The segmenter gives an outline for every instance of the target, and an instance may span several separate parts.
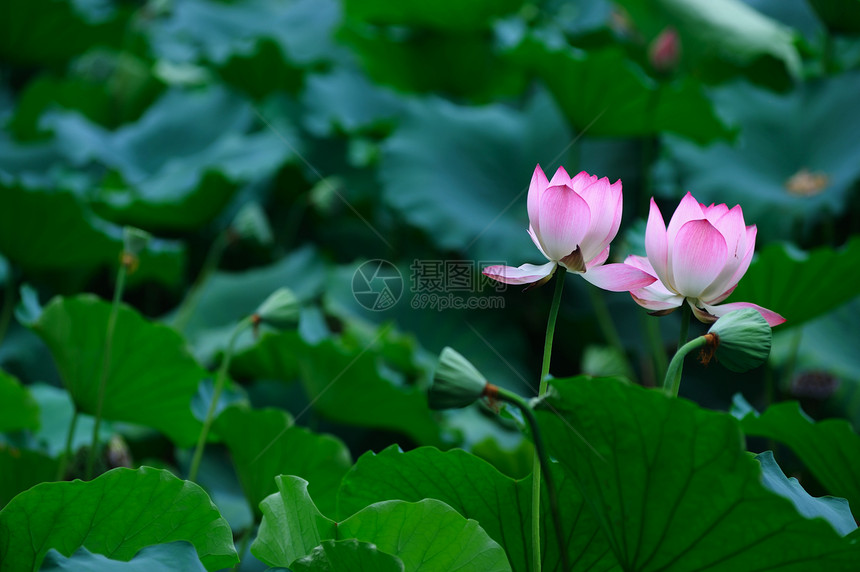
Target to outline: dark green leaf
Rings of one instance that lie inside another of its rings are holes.
[[[274,478],[282,474],[299,476],[309,481],[317,503],[324,512],[331,514],[335,511],[335,494],[342,477],[352,464],[351,457],[347,448],[340,440],[332,436],[316,434],[303,427],[296,426],[286,412],[276,409],[254,410],[239,406],[231,406],[219,415],[213,428],[228,447],[248,501],[259,517],[259,504],[267,496],[277,491]]]
[[[346,0],[345,5],[346,16],[376,24],[388,24],[458,31],[478,30],[488,28],[493,19],[514,12],[523,4],[523,0],[476,0],[469,2],[459,2],[455,0],[442,0],[435,2],[420,2],[394,3],[383,0]]]
[[[702,203],[742,204],[747,224],[757,224],[759,243],[791,239],[816,223],[826,224],[846,208],[854,186],[860,177],[860,148],[852,144],[860,127],[860,110],[850,94],[860,91],[860,71],[805,83],[786,95],[780,95],[742,83],[715,90],[713,96],[720,114],[740,126],[741,134],[734,146],[719,142],[705,149],[670,136],[665,139],[670,158],[661,174],[666,193],[679,197],[688,190]]]
[[[240,184],[267,177],[277,171],[298,146],[295,135],[283,125],[276,126],[278,134],[268,128],[255,132],[248,132],[257,120],[254,111],[248,102],[223,88],[214,87],[201,91],[171,89],[151,106],[140,120],[111,132],[91,123],[76,112],[53,112],[46,115],[42,123],[55,133],[57,145],[73,165],[81,167],[94,163],[119,173],[120,181],[110,177],[102,184],[97,206],[99,211],[114,220],[146,229],[192,229],[203,225],[220,212]]]
[[[338,541],[328,540],[324,541],[309,554],[293,563],[291,569],[295,572],[337,572],[341,571],[360,572],[405,572],[404,563],[395,556],[379,551],[374,544],[351,539]]]
[[[832,31],[850,34],[856,34],[860,33],[860,3],[856,0],[809,0],[809,2],[821,18]]]
[[[111,348],[111,356],[104,383],[104,396],[102,414],[104,418],[141,424],[161,431],[182,447],[196,442],[202,424],[192,416],[191,403],[201,379],[209,375],[187,351],[184,340],[172,329],[146,320],[130,307],[124,305],[119,308]],[[38,320],[29,325],[49,347],[66,386],[79,410],[91,414],[96,412],[101,379],[102,359],[111,304],[90,295],[83,295],[73,298],[56,298],[47,305]]]
[[[797,402],[785,402],[771,405],[760,415],[753,413],[747,414],[742,421],[742,427],[747,434],[775,439],[789,446],[827,490],[833,495],[846,498],[852,507],[860,507],[860,483],[856,477],[860,472],[860,437],[852,429],[849,423],[840,419],[830,419],[814,422],[803,412]]]
[[[74,405],[71,397],[66,390],[44,384],[38,383],[30,386],[33,397],[38,403],[40,414],[40,426],[35,438],[40,448],[52,457],[57,457],[64,452],[74,411]],[[94,422],[93,417],[83,413],[79,413],[75,425],[74,434],[70,443],[70,448],[73,453],[82,447],[91,444]],[[102,442],[106,442],[113,435],[112,425],[108,422],[103,422],[100,427],[99,437]]]
[[[178,570],[185,572],[204,572],[206,569],[200,560],[194,546],[186,542],[175,542],[145,547],[128,562],[109,559],[99,554],[93,554],[83,546],[68,558],[52,548],[45,556],[40,572],[58,572],[67,571],[71,572],[85,570],[89,572],[170,572]]]
[[[374,333],[374,338],[358,347],[347,347],[339,339],[326,339],[314,345],[307,343],[297,331],[263,337],[258,344],[235,358],[236,370],[257,377],[270,377],[290,382],[298,376],[315,410],[324,416],[340,422],[366,427],[373,427],[399,431],[411,437],[421,444],[440,444],[440,430],[434,415],[427,407],[427,399],[423,390],[414,386],[397,386],[385,373],[385,368],[378,347],[386,343],[384,337],[392,326],[384,326]]]
[[[801,514],[808,518],[822,518],[828,521],[836,531],[843,535],[847,535],[857,528],[847,500],[842,498],[834,497],[813,497],[805,491],[795,477],[787,478],[775,460],[772,451],[766,451],[756,456],[762,466],[763,476],[763,484],[771,491],[790,500]]]
[[[0,369],[0,433],[23,429],[36,430],[39,425],[39,407],[29,390],[25,387],[14,377]]]
[[[845,303],[860,294],[860,283],[855,279],[860,252],[860,237],[855,237],[840,249],[822,248],[809,252],[799,251],[789,245],[779,244],[769,245],[759,253],[728,301],[750,301],[782,314],[787,320],[783,328],[796,327],[810,320],[821,316]]]
[[[207,570],[214,571],[234,564],[237,560],[230,529],[204,491],[194,483],[180,480],[167,471],[144,467],[137,470],[115,469],[89,482],[78,481],[41,484],[18,496],[0,512],[0,570],[14,572],[37,570],[49,548],[53,548],[67,557],[83,546],[95,553],[119,560],[128,560],[146,546],[177,541],[188,541],[193,545]]]
[[[365,453],[344,479],[338,494],[338,506],[341,514],[350,514],[372,503],[395,499],[413,502],[426,498],[441,500],[466,517],[478,521],[489,536],[504,548],[513,570],[526,572],[531,569],[531,477],[515,480],[503,475],[486,462],[461,450],[442,452],[434,448],[424,447],[405,453],[393,445],[378,454]],[[561,518],[568,526],[563,535],[569,539],[568,552],[575,557],[575,570],[604,570],[612,567],[615,560],[593,514],[583,499],[575,483],[559,470],[554,473],[561,500]],[[544,501],[542,513],[542,560],[545,568],[551,570],[560,565],[560,556],[553,529],[549,503]]]
[[[620,49],[614,48],[585,52],[567,46],[551,47],[538,39],[528,39],[511,53],[513,58],[539,75],[553,94],[558,105],[578,132],[596,136],[644,136],[666,131],[679,134],[700,143],[705,143],[726,137],[731,133],[714,112],[711,101],[705,96],[702,86],[689,78],[661,84],[648,78]]]
[[[591,379],[581,377],[550,382],[557,392],[537,414],[550,449],[570,477],[578,480],[608,535],[614,553],[625,570],[748,570],[769,568],[798,571],[821,566],[831,570],[855,569],[860,547],[845,542],[826,521],[804,519],[789,502],[762,487],[760,466],[741,448],[742,436],[738,422],[729,415],[703,410],[689,402],[611,378]]]
[[[58,461],[39,452],[23,449],[19,449],[8,445],[0,444],[0,508],[4,507],[16,495],[40,483],[56,479],[58,469]]]

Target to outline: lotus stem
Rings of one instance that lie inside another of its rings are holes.
[[[685,344],[675,353],[668,367],[663,387],[665,392],[669,395],[675,397],[678,395],[682,376],[683,364],[685,356],[694,350],[704,346],[716,337],[712,334],[706,334],[696,338]]]

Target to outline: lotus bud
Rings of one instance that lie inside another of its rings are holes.
[[[450,347],[445,347],[440,355],[428,393],[428,402],[431,409],[437,410],[467,407],[482,397],[487,386],[487,381],[475,367],[462,355]]]
[[[273,241],[273,236],[271,228],[262,207],[256,202],[250,202],[243,206],[236,215],[231,226],[238,237],[253,240],[263,245],[271,244]]]
[[[258,308],[254,314],[256,317],[256,323],[265,323],[277,328],[283,328],[291,326],[297,322],[299,315],[299,302],[294,293],[287,288],[280,288],[271,294]]]
[[[756,367],[765,361],[770,353],[772,338],[772,331],[766,319],[756,309],[746,308],[727,313],[716,321],[705,336],[709,338],[705,351],[713,353],[719,362],[729,369],[736,372],[744,372]]]

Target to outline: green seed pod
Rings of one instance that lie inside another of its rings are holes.
[[[124,252],[136,257],[146,248],[147,244],[151,238],[151,235],[147,232],[134,227],[127,226],[123,228],[123,248]]]
[[[746,308],[727,313],[716,321],[707,333],[715,335],[716,339],[708,342],[707,350],[714,351],[718,361],[727,368],[736,372],[744,372],[756,367],[765,361],[770,353],[772,338],[772,331],[767,322],[757,310],[750,308]]]
[[[255,313],[263,323],[279,328],[289,327],[295,324],[299,317],[299,302],[293,292],[287,288],[280,288],[271,294],[258,308]]]
[[[462,408],[472,404],[483,396],[487,381],[469,361],[450,347],[445,347],[440,355],[428,393],[428,402],[431,409],[437,410],[457,408]]]

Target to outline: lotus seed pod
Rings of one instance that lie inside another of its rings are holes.
[[[482,397],[487,383],[486,379],[481,374],[467,359],[450,347],[445,347],[440,355],[428,393],[428,402],[431,409],[437,410],[466,407]]]
[[[765,361],[770,353],[772,338],[772,331],[767,321],[756,309],[746,308],[730,312],[719,318],[710,329],[708,333],[716,337],[715,341],[709,341],[709,345],[716,344],[715,355],[718,361],[727,368],[736,372],[744,372],[756,367]]]
[[[295,324],[299,317],[299,313],[300,305],[298,300],[292,291],[287,288],[280,288],[271,294],[258,308],[255,313],[262,322],[277,328],[282,328],[289,327]]]

